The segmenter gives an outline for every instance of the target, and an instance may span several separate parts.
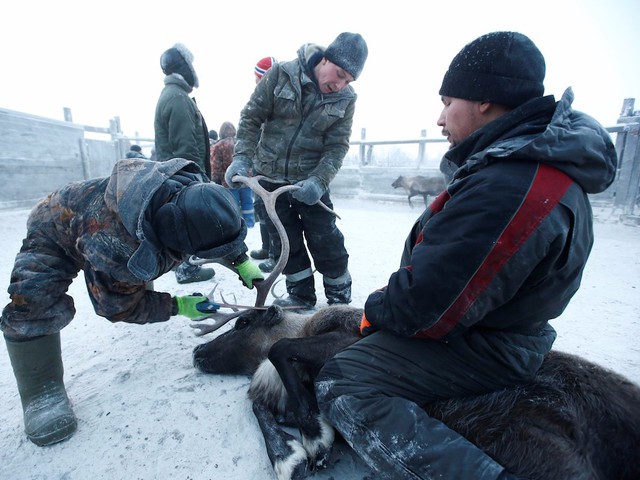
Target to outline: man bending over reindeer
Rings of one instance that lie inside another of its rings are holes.
[[[515,32],[493,32],[480,37],[463,47],[450,65],[439,92],[444,106],[437,123],[451,145],[441,168],[454,167],[453,180],[420,217],[407,238],[400,268],[390,276],[387,286],[371,294],[365,304],[361,330],[366,337],[339,353],[323,367],[315,384],[320,409],[365,462],[387,479],[461,478],[479,480],[516,478],[466,439],[425,413],[420,406],[440,399],[461,397],[494,391],[532,379],[557,336],[548,321],[560,315],[577,289],[593,242],[592,213],[587,194],[602,192],[613,182],[618,159],[608,133],[592,118],[571,108],[574,93],[568,88],[557,103],[552,95],[544,96],[545,60],[530,38]]]
[[[167,321],[174,314],[196,319],[218,307],[200,295],[173,297],[168,293],[152,291],[151,282],[193,256],[215,260],[238,273],[244,285],[251,289],[254,282],[263,278],[259,269],[247,258],[245,240],[247,229],[231,194],[223,187],[210,182],[205,173],[192,161],[176,158],[162,162],[133,159],[122,160],[116,164],[110,177],[72,183],[50,194],[35,206],[28,219],[26,237],[16,258],[8,291],[12,301],[4,308],[0,321],[23,407],[25,431],[31,441],[40,446],[49,445],[69,438],[76,430],[77,422],[64,386],[60,339],[60,330],[70,323],[75,313],[73,299],[65,293],[79,271],[83,271],[88,292],[96,313],[110,320],[142,324]]]

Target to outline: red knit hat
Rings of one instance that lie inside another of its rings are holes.
[[[257,78],[261,79],[266,72],[268,70],[275,64],[279,62],[273,57],[265,57],[260,60],[257,63],[254,71]]]

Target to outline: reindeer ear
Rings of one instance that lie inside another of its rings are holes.
[[[262,321],[265,325],[271,327],[276,325],[282,322],[284,315],[284,310],[280,306],[276,305],[271,305],[265,312]]]

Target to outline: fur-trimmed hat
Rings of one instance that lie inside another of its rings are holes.
[[[360,34],[348,32],[343,32],[327,47],[324,53],[325,58],[342,68],[349,73],[356,79],[358,78],[361,73],[368,55],[368,48],[366,42]]]
[[[187,47],[180,43],[176,43],[175,45],[164,52],[161,56],[160,63],[162,71],[167,75],[175,73],[180,74],[191,87],[195,88],[199,88],[199,81],[193,65],[194,56]]]
[[[544,81],[546,69],[544,57],[538,48],[527,36],[517,32],[499,31],[483,35],[465,46],[454,58],[445,74],[439,94],[445,96],[464,99],[497,103],[514,108],[534,98],[541,97],[544,92]]]
[[[259,60],[255,65],[254,72],[257,78],[261,79],[264,75],[274,64],[278,63],[277,59],[273,57],[269,56],[270,57],[265,57]]]
[[[234,198],[227,189],[214,183],[195,183],[182,189],[172,201],[165,204],[157,210],[152,220],[153,229],[160,242],[166,247],[181,254],[195,255],[201,258],[216,258],[225,257],[235,251],[240,251],[247,233],[247,229]]]

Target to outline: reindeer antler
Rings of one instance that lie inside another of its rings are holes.
[[[285,228],[278,216],[275,208],[277,197],[286,192],[299,189],[298,185],[284,184],[271,192],[265,189],[259,182],[262,180],[273,183],[281,183],[264,176],[247,177],[235,175],[232,180],[246,185],[263,200],[267,214],[275,226],[281,241],[281,251],[279,259],[271,273],[266,279],[253,282],[257,292],[255,306],[250,307],[225,303],[219,305],[235,309],[232,313],[225,314],[217,312],[204,316],[196,321],[213,318],[214,324],[196,324],[191,327],[198,330],[195,335],[200,336],[213,332],[218,329],[247,310],[254,309],[263,309],[269,292],[273,294],[272,289],[276,280],[283,271],[289,257],[290,245]],[[320,206],[340,218],[337,214],[323,203],[319,202]],[[205,258],[191,262],[198,264],[209,263]],[[216,286],[210,294],[212,298]]]

